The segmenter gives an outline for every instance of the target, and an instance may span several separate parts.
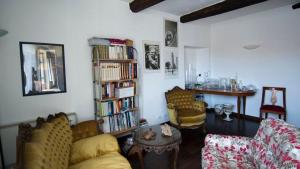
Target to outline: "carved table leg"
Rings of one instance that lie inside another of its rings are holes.
[[[178,144],[175,148],[174,146],[174,151],[175,151],[174,155],[173,168],[176,169],[177,169],[177,163],[179,150],[179,146]]]
[[[143,155],[143,151],[138,145],[134,145],[131,149],[129,153],[129,155],[132,155],[136,153],[138,156],[140,163],[140,165],[141,169],[144,169],[144,162]]]

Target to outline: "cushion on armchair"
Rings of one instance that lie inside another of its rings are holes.
[[[112,152],[119,152],[120,150],[118,143],[116,138],[111,135],[107,134],[102,134],[100,135],[99,135],[87,138],[77,141],[72,144],[71,151],[70,164],[75,164],[85,160],[93,158]]]

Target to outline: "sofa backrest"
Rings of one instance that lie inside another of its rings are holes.
[[[260,167],[264,166],[264,167],[272,168],[267,165],[272,165],[269,163],[274,163],[276,167],[291,168],[300,168],[300,130],[294,126],[283,121],[278,119],[267,119],[262,121],[257,133],[253,140],[252,146],[252,150],[254,154],[254,156],[258,158]]]
[[[50,115],[46,121],[42,118],[38,118],[37,122],[37,126],[34,128],[27,124],[21,124],[19,127],[19,134],[17,140],[17,161],[16,168],[21,169],[67,169],[69,164],[70,149],[72,142],[72,132],[66,114],[60,113],[54,116]]]
[[[165,93],[167,103],[173,103],[176,107],[176,108],[180,109],[191,108],[195,100],[194,96],[194,92],[188,90],[184,90],[179,87],[176,86],[171,90]]]

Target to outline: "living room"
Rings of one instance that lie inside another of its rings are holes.
[[[256,95],[247,98],[246,115],[259,118],[263,86],[286,87],[287,122],[300,128],[300,117],[298,113],[300,106],[297,102],[297,98],[300,94],[298,87],[300,83],[299,75],[300,51],[300,14],[299,9],[293,9],[292,6],[300,1],[293,1],[271,0],[215,16],[184,23],[180,23],[180,18],[183,14],[173,14],[179,11],[171,11],[171,4],[180,3],[167,0],[139,12],[135,13],[130,10],[128,0],[93,0],[85,1],[57,0],[47,1],[29,0],[25,1],[11,0],[0,0],[0,28],[9,31],[5,36],[0,37],[0,75],[1,79],[0,94],[0,126],[32,120],[38,117],[46,117],[50,114],[61,112],[75,112],[79,122],[94,119],[95,114],[93,96],[92,50],[87,40],[93,37],[123,39],[131,39],[134,43],[134,47],[137,51],[137,61],[139,65],[138,79],[139,109],[141,117],[146,119],[149,125],[161,124],[169,121],[165,92],[177,86],[184,88],[186,80],[185,66],[184,62],[187,48],[209,48],[209,57],[204,63],[208,64],[209,78],[232,77],[237,75],[244,85],[252,84],[257,88]],[[64,44],[66,93],[62,93],[23,97],[22,91],[22,81],[20,48],[19,41],[58,44]],[[177,22],[178,30],[178,75],[173,78],[166,78],[162,63],[161,70],[148,73],[143,66],[144,56],[143,42],[157,42],[160,46],[162,61],[166,48],[164,42],[164,20],[169,20]],[[17,126],[13,129],[1,129],[1,140],[4,154],[5,164],[9,165],[16,163],[16,146]],[[219,103],[229,103],[235,105],[233,111],[237,113],[236,98],[223,96],[209,95],[205,100],[210,108]],[[189,7],[189,10],[199,10],[201,6]],[[182,12],[184,8],[177,4],[177,9]],[[181,144],[185,144],[184,139]],[[197,157],[201,158],[201,153]]]

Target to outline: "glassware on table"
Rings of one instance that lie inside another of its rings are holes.
[[[223,108],[224,112],[226,115],[226,117],[222,120],[228,121],[232,121],[232,119],[228,116],[232,113],[234,105],[230,104],[223,104]]]

